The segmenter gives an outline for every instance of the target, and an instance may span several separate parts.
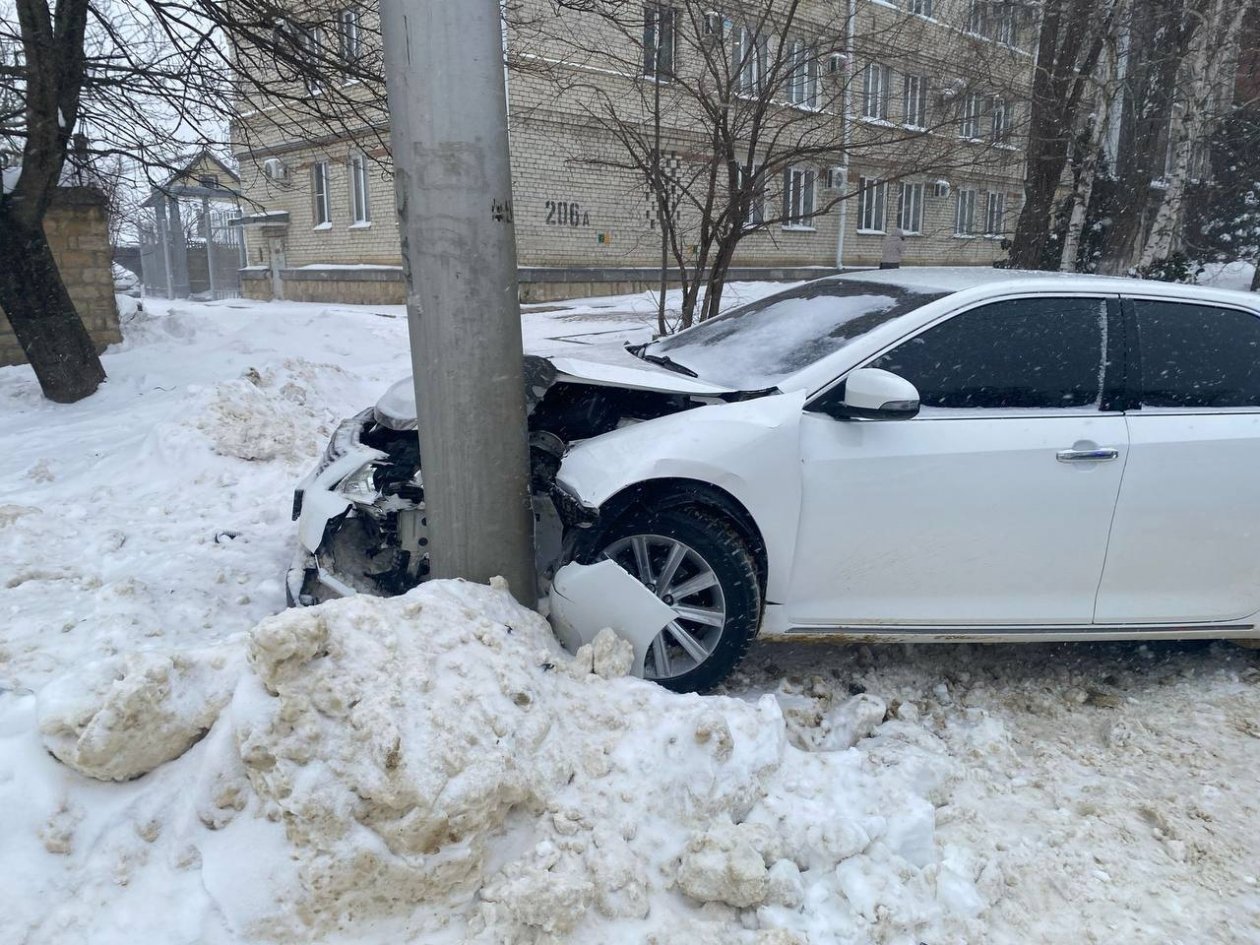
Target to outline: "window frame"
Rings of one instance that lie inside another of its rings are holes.
[[[959,137],[967,141],[981,141],[981,122],[984,112],[984,97],[982,93],[973,91],[965,95],[962,100],[962,107],[959,118]]]
[[[814,223],[817,207],[818,173],[816,169],[803,165],[792,165],[784,168],[783,185],[784,185],[781,229],[791,231],[816,231]],[[799,193],[801,205],[799,214],[794,200]],[[799,174],[801,181],[799,191],[796,185],[796,179]],[[805,197],[809,196],[809,208],[805,209]]]
[[[858,201],[857,232],[861,234],[884,235],[887,231],[888,207],[888,180],[881,178],[859,176],[857,193]],[[869,216],[878,216],[880,224],[878,228],[867,226],[868,211],[873,211]],[[876,197],[873,205],[869,203],[872,194]]]
[[[362,56],[362,33],[361,24],[362,16],[360,8],[355,5],[349,5],[338,10],[337,14],[338,36],[338,50],[340,58],[345,62],[350,63],[357,62]]]
[[[1005,235],[1006,207],[1006,192],[987,190],[986,194],[984,228],[983,236],[990,239],[1000,238]],[[998,211],[998,228],[994,228],[994,213],[995,201]]]
[[[358,150],[351,153],[348,163],[350,192],[351,228],[366,228],[372,224],[370,178],[368,158],[365,152]]]
[[[889,117],[892,76],[892,67],[872,59],[863,69],[862,87],[861,91],[862,101],[862,118],[874,121],[887,121]],[[877,111],[871,112],[873,101]]]
[[[678,8],[671,3],[663,2],[649,2],[644,5],[643,50],[642,76],[646,79],[662,83],[672,83],[677,71],[678,33]],[[662,72],[659,54],[664,47],[659,36],[662,22],[668,23],[668,62],[666,71]]]
[[[955,191],[955,215],[953,236],[960,238],[973,238],[979,235],[975,228],[975,214],[979,191],[976,187],[958,187]],[[963,198],[963,194],[970,194],[970,211],[967,221],[970,227],[965,230],[961,228]]]
[[[304,62],[314,70],[302,76],[303,87],[310,96],[322,95],[326,90],[324,76],[320,73],[325,47],[325,37],[323,27],[317,24],[300,27],[298,34],[299,44],[302,51]]]
[[[765,80],[765,65],[768,55],[768,42],[765,36],[759,36],[745,23],[740,23],[732,27],[732,67],[735,83],[735,95],[744,98],[755,98],[762,93]]]
[[[332,213],[332,205],[330,187],[330,169],[328,160],[318,160],[311,164],[312,178],[312,211],[313,229],[329,229],[333,226]]]
[[[904,236],[923,236],[923,225],[926,190],[924,182],[902,181],[899,186],[897,224]],[[913,227],[906,226],[906,202],[907,190],[918,195],[911,202],[911,207],[918,211],[911,216],[917,219],[917,225]]]
[[[916,130],[926,130],[928,126],[928,108],[930,89],[930,81],[928,75],[905,73],[902,77],[903,90],[902,95],[902,122],[905,127]],[[917,106],[912,112],[912,104]],[[912,82],[915,88],[912,94]],[[912,121],[912,116],[918,120]]]
[[[1121,299],[1124,316],[1124,336],[1127,342],[1125,352],[1125,380],[1123,407],[1126,411],[1149,416],[1175,416],[1253,414],[1260,413],[1260,406],[1221,407],[1217,406],[1149,406],[1144,403],[1145,370],[1142,341],[1136,303],[1147,302],[1201,306],[1243,314],[1260,320],[1260,311],[1236,304],[1187,298],[1172,298],[1153,293],[1128,292]]]
[[[906,9],[910,14],[928,19],[934,18],[934,4],[933,0],[906,0]]]
[[[795,107],[810,110],[819,110],[820,80],[817,49],[805,39],[797,37],[789,39],[786,43],[786,52],[792,65],[783,82],[784,101]]]

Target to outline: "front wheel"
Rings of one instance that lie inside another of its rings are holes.
[[[594,559],[612,559],[675,611],[676,616],[651,644],[645,661],[644,676],[674,691],[705,691],[723,680],[745,654],[756,634],[761,617],[761,594],[756,564],[745,542],[730,524],[718,516],[689,506],[653,511],[633,511],[614,523],[597,544]]]

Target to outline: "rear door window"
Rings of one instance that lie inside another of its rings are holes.
[[[966,311],[898,346],[869,365],[904,377],[919,389],[922,406],[939,408],[1034,409],[1086,408],[1100,404],[1103,383],[1107,325],[1105,298],[1030,298],[1001,301]]]
[[[1260,317],[1243,311],[1200,304],[1135,300],[1142,369],[1142,402],[1147,407],[1204,409],[1260,407]]]

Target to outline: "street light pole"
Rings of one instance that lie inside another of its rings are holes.
[[[393,157],[404,266],[407,280],[410,339],[417,401],[432,578],[461,578],[482,582],[501,574],[521,601],[532,607],[537,597],[529,482],[523,368],[499,0],[381,0],[381,10]]]

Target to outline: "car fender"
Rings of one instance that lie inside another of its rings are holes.
[[[624,489],[658,479],[691,479],[710,484],[730,494],[750,513],[764,541],[767,558],[767,602],[777,602],[787,583],[799,520],[801,495],[800,422],[806,394],[798,391],[739,402],[710,405],[635,424],[573,445],[563,460],[556,480],[561,488],[590,508],[599,508]]]

